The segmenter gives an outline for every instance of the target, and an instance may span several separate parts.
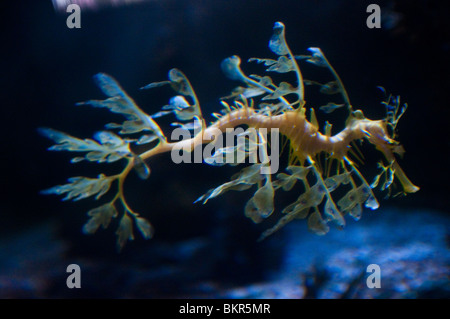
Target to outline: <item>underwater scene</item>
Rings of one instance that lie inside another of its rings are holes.
[[[3,121],[0,244],[0,299],[51,299],[80,298],[137,299],[446,299],[450,297],[450,238],[449,153],[450,26],[445,1],[433,0],[227,0],[116,0],[4,1],[1,16],[3,49],[0,53]],[[265,313],[266,307],[254,304],[252,308],[232,308],[231,313]],[[196,314],[209,309],[185,307],[178,312]]]

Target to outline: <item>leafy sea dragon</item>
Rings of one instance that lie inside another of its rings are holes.
[[[397,162],[394,154],[403,155],[404,149],[396,140],[396,125],[408,106],[400,106],[400,97],[390,96],[383,102],[388,112],[383,120],[371,120],[365,117],[362,111],[354,108],[339,76],[319,48],[309,48],[310,54],[297,56],[292,53],[285,39],[285,25],[276,21],[268,47],[276,55],[275,59],[252,58],[248,61],[263,64],[268,72],[294,74],[296,85],[284,81],[277,84],[270,76],[246,75],[241,69],[239,56],[233,56],[223,60],[221,67],[228,78],[243,83],[228,96],[221,99],[223,110],[212,115],[217,119],[208,126],[203,117],[198,99],[187,77],[179,69],[170,69],[167,81],[152,83],[142,88],[147,89],[168,85],[177,93],[160,112],[150,115],[144,112],[111,76],[101,73],[94,76],[94,80],[106,96],[106,100],[92,100],[78,104],[108,109],[125,117],[124,123],[106,123],[106,130],[97,132],[92,139],[80,139],[50,128],[41,128],[39,132],[57,143],[48,150],[77,152],[83,155],[72,158],[71,162],[88,161],[106,163],[124,160],[124,170],[112,176],[99,175],[95,178],[85,177],[68,178],[68,183],[43,190],[43,194],[65,194],[64,200],[78,200],[93,196],[98,199],[114,187],[115,195],[110,201],[88,211],[89,219],[83,228],[84,233],[93,234],[100,226],[107,229],[112,219],[119,219],[117,231],[117,245],[120,250],[128,240],[134,239],[133,228],[137,228],[145,239],[153,236],[153,226],[132,209],[125,198],[123,189],[126,178],[132,169],[144,180],[150,176],[149,160],[159,153],[190,154],[200,145],[212,146],[214,152],[203,161],[210,165],[239,164],[253,156],[258,147],[260,154],[229,181],[209,191],[196,200],[204,203],[230,190],[242,191],[256,186],[256,190],[245,206],[245,215],[258,224],[274,212],[274,195],[277,190],[298,192],[298,198],[282,210],[282,217],[261,235],[262,240],[294,219],[306,219],[309,229],[319,235],[327,234],[330,222],[340,228],[345,225],[344,215],[348,214],[357,220],[361,217],[362,206],[377,210],[379,204],[371,189],[379,186],[390,195],[395,183],[400,190],[399,194],[413,193],[419,190],[408,178]],[[385,158],[379,162],[380,172],[370,186],[356,166],[363,161],[363,156],[355,143],[363,140],[370,142]],[[276,141],[272,134],[269,140],[263,132],[277,132],[283,137],[289,153],[286,171],[277,174],[268,168],[275,159],[267,154]],[[180,129],[194,133],[178,141],[169,141],[154,119],[173,113],[181,123],[171,123]],[[342,104],[331,102],[317,109],[305,107],[305,86],[317,86],[322,94],[341,96]],[[343,130],[332,136],[332,126],[327,120],[321,133],[315,112],[331,113],[338,109],[349,113]],[[299,67],[301,60],[329,70],[334,79],[325,84],[304,79]],[[246,128],[240,135],[237,145],[221,147],[218,134],[237,127]],[[134,150],[136,145],[149,145],[148,149],[138,154]],[[223,161],[232,158],[240,161]],[[123,208],[119,214],[119,205]]]

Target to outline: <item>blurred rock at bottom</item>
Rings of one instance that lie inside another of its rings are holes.
[[[321,298],[450,298],[450,252],[448,248],[449,241],[450,219],[447,214],[428,211],[405,211],[394,209],[386,209],[373,212],[366,212],[358,223],[348,218],[344,231],[333,229],[325,236],[317,236],[308,232],[304,221],[294,222],[268,240],[281,242],[282,254],[267,251],[266,259],[281,258],[280,267],[266,271],[263,279],[248,283],[233,281],[229,273],[226,280],[220,280],[211,274],[220,254],[210,254],[211,250],[219,249],[211,239],[205,237],[179,242],[150,245],[137,256],[129,259],[123,258],[119,261],[81,257],[68,257],[68,244],[55,238],[55,227],[50,224],[45,224],[0,242],[0,298]],[[66,285],[66,266],[73,263],[79,264],[82,273],[80,289],[69,289]],[[372,264],[378,265],[381,271],[380,288],[368,288],[366,282],[369,275],[366,268]]]

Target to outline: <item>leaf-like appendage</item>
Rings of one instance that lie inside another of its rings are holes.
[[[306,61],[320,67],[328,67],[328,63],[327,63],[322,51],[321,50],[320,48],[312,47],[307,49],[311,52],[312,52],[312,56],[309,57]]]
[[[129,103],[131,102],[122,96],[115,96],[102,100],[90,100],[83,102],[75,103],[79,106],[85,105],[89,105],[93,107],[102,108],[108,108],[111,112],[121,114],[130,119],[138,119],[138,116],[135,116],[134,105]]]
[[[154,141],[158,139],[158,137],[157,136],[153,134],[148,134],[150,135],[143,135],[137,140],[136,144],[140,145],[149,143]]]
[[[202,126],[202,124],[200,120],[196,117],[194,117],[194,121],[186,123],[173,122],[169,125],[173,126],[177,126],[183,129],[184,130],[189,131],[196,130],[200,130]]]
[[[337,209],[334,203],[330,198],[328,198],[325,204],[324,208],[324,212],[328,219],[328,220],[333,221],[338,225],[342,227],[345,225],[345,221],[343,217],[339,211]]]
[[[172,87],[176,92],[186,96],[193,96],[194,94],[193,90],[186,77],[180,70],[174,68],[169,71],[169,78]]]
[[[326,113],[330,113],[339,108],[341,108],[346,105],[344,104],[337,104],[330,102],[329,103],[323,106],[319,107],[320,110]]]
[[[142,89],[150,89],[159,87],[167,85],[170,85],[171,81],[161,81],[159,82],[154,82],[147,85],[143,87],[140,88]]]
[[[245,81],[245,76],[240,67],[241,59],[236,55],[230,57],[223,60],[221,64],[221,68],[224,73],[229,79],[241,81]]]
[[[260,223],[263,219],[257,206],[254,200],[254,197],[250,198],[245,207],[245,215],[246,217],[251,219],[254,223]]]
[[[291,110],[291,107],[283,103],[259,103],[260,111],[257,112],[260,114],[269,115],[278,115],[287,110]]]
[[[369,208],[373,210],[375,210],[379,208],[379,204],[376,198],[371,194],[370,194],[365,203],[365,207]]]
[[[262,164],[254,164],[252,165],[244,168],[238,173],[232,176],[233,177],[234,177],[241,183],[255,184],[262,180],[264,177],[260,174]]]
[[[382,190],[388,189],[391,185],[393,183],[394,175],[394,171],[391,166],[387,169],[387,171],[386,180],[383,186],[382,185]]]
[[[120,126],[119,124],[118,128],[122,129],[118,132],[121,134],[131,134],[138,133],[144,131],[150,131],[150,129],[145,124],[142,120],[138,119],[139,120],[128,120],[124,121]],[[114,123],[109,123],[112,124]],[[110,127],[112,126],[107,126]]]
[[[106,126],[109,128],[121,128],[120,134],[130,134],[146,130],[151,131],[157,135],[160,139],[164,140],[165,138],[159,127],[148,114],[142,111],[120,86],[114,78],[105,74],[101,73],[94,76],[94,79],[97,84],[109,98],[104,100],[91,100],[84,102],[77,103],[77,105],[90,105],[94,107],[107,108],[112,112],[122,114],[128,120],[121,124],[111,123]]]
[[[139,177],[144,180],[147,179],[150,175],[150,169],[141,158],[142,157],[136,156],[134,156],[134,168]]]
[[[95,82],[100,88],[103,92],[106,95],[110,97],[118,96],[122,96],[124,93],[124,91],[116,80],[112,77],[104,73],[98,73],[93,77]]]
[[[297,181],[297,178],[294,176],[283,173],[279,173],[278,175],[277,173],[277,180],[273,183],[276,188],[282,187],[281,188],[285,191],[290,191],[293,187]]]
[[[261,76],[253,74],[249,76],[249,77],[254,79],[258,81],[258,83],[262,85],[262,86],[269,87],[273,85],[274,85],[272,80],[271,77],[267,76]]]
[[[336,94],[341,92],[341,90],[337,81],[331,81],[321,86],[320,91],[321,93],[331,95]]]
[[[296,202],[292,203],[284,208],[282,212],[283,214],[292,215],[291,221],[294,218],[302,219],[307,217],[308,211],[309,213],[310,206],[304,199],[299,197],[299,198]]]
[[[360,204],[358,203],[357,203],[351,208],[350,208],[348,212],[350,216],[351,216],[357,221],[361,218],[362,212],[362,208]]]
[[[219,99],[223,100],[234,99],[240,96],[242,96],[246,98],[247,99],[264,94],[266,91],[260,88],[250,86],[247,88],[241,86],[237,86],[232,90],[230,95],[224,96]]]
[[[222,166],[226,164],[227,164],[226,158],[227,154],[227,153],[231,153],[235,151],[236,150],[236,146],[232,147],[225,147],[217,149],[211,157],[208,157],[204,158],[204,162],[210,165],[215,166]]]
[[[105,230],[109,226],[111,219],[116,217],[118,213],[117,212],[113,204],[108,203],[96,208],[91,210],[87,213],[90,218],[87,223],[83,227],[83,232],[86,234],[94,234],[101,225]]]
[[[384,190],[389,189],[393,182],[395,170],[392,167],[392,163],[386,166],[384,166],[382,162],[378,163],[378,167],[381,168],[381,172],[376,176],[374,180],[370,186],[372,188],[376,188],[381,180],[381,179],[385,180],[381,186],[381,190]]]
[[[309,193],[309,198],[308,196],[309,204],[312,207],[318,206],[322,201],[326,193],[326,190],[324,186],[318,181],[307,193]]]
[[[51,146],[48,150],[81,152],[88,152],[83,159],[90,161],[105,162],[113,162],[130,155],[129,144],[113,133],[106,131],[99,132],[95,134],[95,138],[98,142],[91,139],[81,139],[73,137],[65,133],[49,128],[40,128],[39,132],[45,136],[53,140],[58,144]],[[71,161],[74,162],[80,162],[83,158],[77,157]]]
[[[132,219],[125,213],[122,217],[120,221],[119,226],[116,232],[117,238],[117,246],[119,251],[122,249],[128,240],[134,240],[133,230]]]
[[[166,114],[164,110],[170,110],[174,112],[179,120],[190,120],[196,117],[201,118],[201,111],[194,91],[189,81],[183,72],[175,68],[169,71],[168,75],[169,81],[155,82],[143,87],[142,89],[148,89],[157,87],[168,84],[180,95],[170,98],[169,105],[163,106],[163,112],[156,113],[158,117]],[[183,96],[189,96],[195,104],[192,105],[189,104]]]
[[[347,172],[340,174],[326,178],[324,182],[329,192],[332,192],[342,184],[347,185],[350,181],[350,172]]]
[[[285,28],[284,24],[280,22],[276,22],[274,25],[273,30],[274,31],[272,36],[269,42],[269,47],[272,51],[273,52],[278,55],[287,55],[289,52],[288,46],[287,46],[285,38]]]
[[[233,166],[243,163],[248,156],[252,155],[256,156],[257,148],[259,144],[256,142],[256,138],[252,132],[247,130],[241,134],[238,134],[237,145],[233,146],[219,148],[215,150],[214,154],[208,157],[204,158],[204,162],[210,165],[217,166],[222,166],[226,164]]]
[[[387,101],[380,102],[385,105],[386,109],[386,121],[390,128],[390,134],[393,139],[396,134],[395,130],[399,120],[405,112],[408,106],[407,103],[403,104],[402,108],[400,110],[400,96],[395,96],[389,95],[386,100]],[[385,89],[381,87],[378,87],[383,91],[386,95]]]
[[[310,215],[308,219],[308,226],[311,231],[318,235],[324,235],[329,231],[329,227],[317,211],[316,211],[311,214]]]
[[[77,105],[90,105],[94,107],[104,107],[110,109],[111,112],[123,114],[125,116],[130,120],[140,118],[142,112],[130,97],[126,93],[120,86],[116,80],[112,77],[103,73],[100,73],[96,75],[95,74],[94,79],[96,83],[100,88],[109,98],[105,100],[91,100],[84,102],[77,103]]]
[[[222,97],[222,99],[229,99],[239,97],[243,97],[247,99],[256,97],[272,91],[266,87],[273,86],[272,79],[268,76],[261,77],[257,75],[250,75],[248,80],[244,76],[241,80],[247,84],[247,87],[239,86],[233,89],[231,94],[228,96]],[[258,82],[253,82],[250,78],[254,79]]]
[[[135,220],[137,227],[145,239],[150,239],[153,235],[153,228],[151,224],[144,218],[140,217],[136,217]]]
[[[277,63],[277,61],[272,59],[258,58],[251,58],[247,60],[249,61],[247,62],[251,62],[262,63],[266,66],[270,66]]]
[[[205,194],[198,198],[194,203],[201,201],[203,201],[204,205],[208,200],[216,197],[224,193],[229,190],[233,189],[238,184],[236,180],[232,180],[234,181],[227,182],[213,189],[211,189]]]
[[[286,171],[288,171],[292,175],[298,179],[303,180],[305,180],[307,175],[310,171],[311,170],[311,166],[306,167],[300,166],[291,166],[293,165],[286,167]]]
[[[352,189],[344,196],[337,203],[341,212],[348,213],[357,220],[360,218],[361,205],[365,204],[364,205],[372,210],[376,209],[380,206],[377,201],[373,195],[371,190],[369,186],[364,183],[358,187]]]
[[[67,193],[66,197],[62,199],[64,201],[72,199],[73,201],[77,201],[91,196],[96,195],[96,199],[98,199],[108,191],[111,185],[113,179],[102,174],[100,174],[96,179],[85,177],[73,177],[68,179],[69,183],[64,185],[60,185],[41,191],[42,194],[55,194],[59,195],[62,194]]]
[[[233,190],[240,191],[245,190],[249,188],[253,185],[261,181],[264,177],[260,173],[261,164],[255,164],[244,168],[238,173],[233,175],[231,181],[223,184],[213,189],[211,189],[206,193],[198,198],[194,203],[202,201],[204,205],[208,200],[218,196],[224,193],[229,190]]]
[[[289,94],[296,93],[296,88],[295,88],[289,83],[285,82],[281,82],[274,92],[271,94],[267,95],[261,99],[264,100],[272,100],[277,99],[284,96]]]
[[[255,61],[258,63],[265,63],[263,64],[270,67],[265,70],[267,71],[271,71],[281,73],[286,73],[291,71],[295,71],[295,69],[292,60],[283,55],[278,58],[278,60],[267,59],[253,58],[249,59],[249,62]]]
[[[254,194],[253,199],[254,204],[258,211],[258,213],[262,218],[266,218],[271,215],[274,210],[274,190],[272,184],[269,180],[267,180],[263,187],[259,188]]]
[[[190,105],[183,96],[179,95],[173,97],[169,100],[169,104],[163,107],[162,109],[165,110],[170,110],[181,111],[190,107]]]
[[[195,115],[196,116],[199,117],[200,115],[199,109],[195,106],[189,104],[183,96],[177,95],[179,96],[172,97],[169,102],[170,103],[162,108],[164,110],[173,110],[173,112],[175,112],[177,119],[184,121],[193,119]]]
[[[111,132],[105,131],[101,131],[94,134],[94,138],[101,144],[108,147],[116,148],[120,147],[124,145],[124,141],[120,137],[115,134]]]
[[[296,201],[283,209],[282,213],[290,215],[295,215],[295,218],[305,218],[308,213],[310,208],[318,206],[322,201],[325,195],[325,191],[323,186],[318,181],[318,183],[300,195]],[[296,177],[293,174],[292,177]]]

